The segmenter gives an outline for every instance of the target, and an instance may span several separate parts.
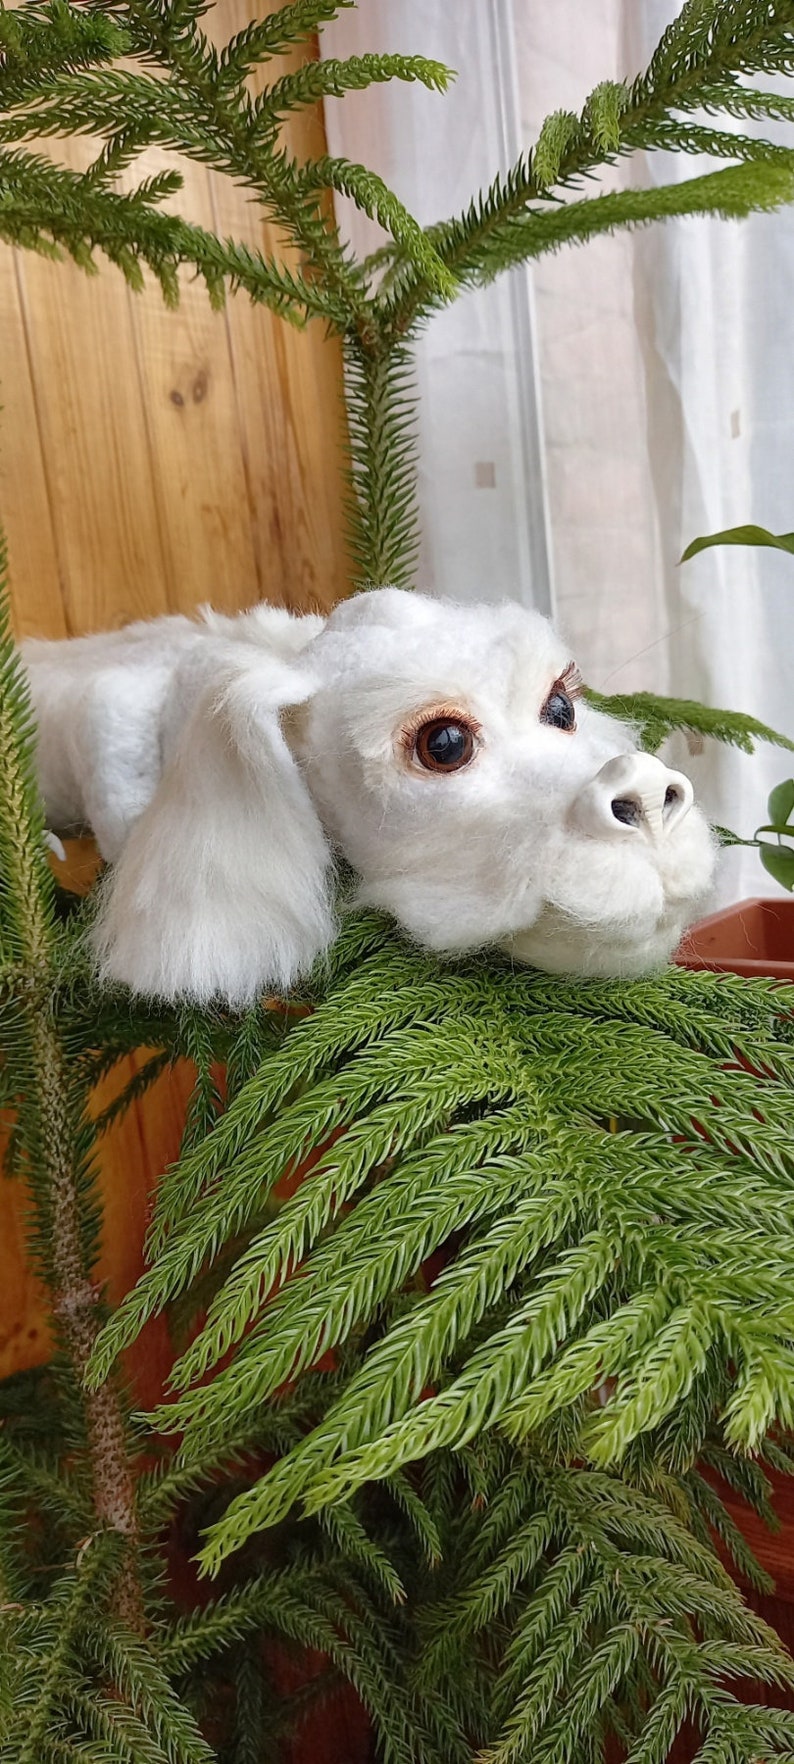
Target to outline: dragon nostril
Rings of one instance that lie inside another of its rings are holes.
[[[628,797],[616,797],[611,802],[610,806],[613,817],[619,822],[628,826],[635,826],[639,824],[642,812],[641,805],[636,799]]]

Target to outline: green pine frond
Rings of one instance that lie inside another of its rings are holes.
[[[526,161],[520,162],[509,175],[503,190],[498,184],[493,187],[495,198],[523,200],[532,187],[532,181],[536,181],[538,194],[551,190],[558,183],[566,154],[580,136],[580,120],[574,112],[559,110],[546,117],[540,130],[531,161],[531,171]]]
[[[160,1658],[170,1676],[178,1676],[210,1659],[219,1651],[224,1651],[250,1634],[272,1626],[277,1629],[280,1600],[285,1594],[289,1600],[304,1591],[309,1571],[298,1573],[292,1570],[285,1586],[282,1577],[272,1574],[250,1582],[175,1620],[167,1630],[160,1644]]]
[[[597,85],[587,99],[583,119],[598,147],[604,155],[610,155],[619,149],[623,133],[623,117],[629,101],[629,93],[626,84],[609,80]]]
[[[195,1078],[183,1131],[181,1150],[188,1151],[204,1140],[212,1130],[224,1106],[215,1071],[216,1053],[212,1019],[196,1011],[186,1010],[182,1017],[182,1040],[184,1053],[195,1069]]]
[[[728,159],[779,165],[784,168],[791,166],[791,149],[755,136],[749,136],[693,123],[684,123],[677,119],[663,119],[650,122],[639,122],[623,131],[623,150],[679,151]]]
[[[256,19],[225,43],[218,56],[219,84],[229,87],[239,83],[256,67],[272,58],[283,54],[295,45],[309,42],[319,29],[354,4],[356,0],[293,0],[263,19]]]
[[[752,754],[756,741],[765,741],[790,750],[794,749],[794,742],[746,713],[721,710],[688,700],[662,697],[648,693],[623,694],[606,696],[588,689],[587,697],[594,707],[633,726],[640,744],[646,751],[655,752],[673,730],[682,729],[733,745]]]
[[[113,1551],[108,1539],[91,1539],[75,1568],[62,1576],[46,1605],[29,1607],[23,1618],[24,1679],[17,1687],[13,1737],[18,1764],[39,1764],[41,1747],[49,1735],[56,1707],[63,1693],[62,1681],[75,1666],[75,1649],[79,1632],[89,1613],[99,1585],[107,1573]],[[5,1613],[4,1628],[9,1629],[9,1614]]]
[[[418,56],[366,54],[341,60],[332,58],[307,62],[294,72],[284,76],[256,98],[254,109],[259,131],[278,126],[279,120],[290,111],[319,102],[329,97],[343,97],[347,91],[368,89],[371,85],[398,79],[408,83],[419,82],[431,90],[445,92],[453,76],[450,69],[440,63]]]
[[[405,1473],[396,1472],[384,1479],[384,1485],[407,1522],[411,1536],[418,1545],[423,1562],[432,1569],[441,1562],[443,1551],[439,1529],[431,1509]]]
[[[765,8],[762,0],[722,0],[718,8],[701,0],[687,0],[672,23],[668,27],[650,61],[648,70],[637,89],[649,96],[668,90],[674,91],[679,105],[686,102],[695,107],[700,79],[713,83],[717,79],[734,84],[738,75],[751,75],[757,72],[788,74],[794,64],[794,49],[791,32],[793,18],[790,0],[774,0]]]
[[[437,1674],[440,1661],[454,1659],[469,1640],[496,1623],[513,1600],[517,1590],[541,1563],[555,1536],[555,1518],[551,1512],[536,1512],[524,1525],[517,1528],[509,1543],[464,1590],[457,1586],[453,1595],[442,1601],[428,1615],[422,1655],[418,1665],[418,1682],[430,1690]],[[576,1588],[564,1572],[565,1599],[572,1599]]]
[[[133,1074],[118,1094],[101,1111],[95,1118],[94,1124],[97,1135],[105,1133],[133,1106],[140,1102],[150,1089],[171,1066],[172,1060],[169,1051],[162,1051],[150,1056]]]
[[[165,1658],[171,1672],[204,1660],[218,1648],[240,1639],[255,1627],[325,1655],[344,1679],[352,1683],[376,1724],[384,1756],[399,1764],[411,1764],[415,1757],[412,1716],[407,1697],[388,1669],[385,1651],[373,1641],[366,1623],[350,1604],[339,1599],[316,1570],[295,1568],[288,1572],[271,1575],[223,1597],[175,1625],[165,1644]]]
[[[98,13],[81,13],[64,0],[49,0],[49,4],[24,6],[13,10],[4,9],[0,17],[0,111],[21,103],[36,95],[45,82],[65,72],[73,72],[107,62],[126,53],[129,47],[129,38],[117,22]]]
[[[761,1566],[736,1522],[709,1482],[698,1471],[690,1472],[688,1483],[694,1502],[707,1521],[712,1531],[720,1540],[740,1575],[760,1593],[771,1594],[774,1590],[774,1580]]]
[[[324,1511],[320,1516],[320,1523],[347,1569],[354,1569],[362,1573],[367,1581],[380,1589],[391,1603],[400,1604],[405,1601],[406,1591],[397,1570],[384,1549],[368,1535],[366,1528],[350,1504],[340,1504]]]
[[[160,1664],[136,1635],[125,1631],[111,1622],[89,1632],[89,1646],[100,1674],[128,1704],[133,1716],[169,1764],[213,1764],[213,1754],[186,1708],[176,1696]]]
[[[772,91],[766,92],[739,85],[720,85],[713,89],[705,84],[699,87],[698,108],[708,112],[722,111],[726,115],[740,119],[794,121],[794,98]]]
[[[17,1526],[29,1500],[40,1501],[72,1529],[73,1535],[88,1534],[92,1521],[91,1505],[84,1479],[68,1462],[61,1462],[58,1454],[40,1444],[15,1439],[13,1430],[6,1427],[0,1437],[0,1470],[6,1499],[13,1502],[14,1521]]]
[[[648,209],[631,217],[627,206],[625,225],[679,213],[712,212],[728,217],[747,212],[742,203],[773,201],[774,180],[766,187],[766,173],[781,172],[777,198],[784,201],[788,151],[745,137],[682,122],[679,113],[705,109],[711,114],[790,117],[771,94],[751,93],[744,111],[738,76],[787,71],[791,66],[791,6],[784,0],[765,12],[747,0],[698,0],[683,8],[661,41],[648,69],[630,85],[609,81],[595,88],[580,115],[559,111],[546,118],[534,148],[459,217],[429,229],[429,235],[444,260],[463,283],[486,281],[501,269],[558,246],[568,238],[588,238],[610,214],[605,208],[589,214],[590,203],[566,204],[578,210],[569,233],[552,211],[540,211],[541,226],[532,205],[597,174],[618,156],[640,148],[716,152],[746,163],[734,169],[750,173],[758,162],[762,177],[696,189],[704,180],[694,180],[682,207],[676,207],[676,186],[650,190]],[[432,294],[408,268],[391,277],[384,311],[401,331],[434,304]]]
[[[456,241],[453,233],[441,236],[433,230],[430,236],[443,261],[465,282],[482,285],[506,267],[526,261],[574,241],[579,242],[619,228],[646,225],[654,221],[692,214],[713,214],[725,219],[738,219],[756,211],[770,211],[794,199],[794,172],[790,155],[780,162],[766,157],[761,164],[748,163],[651,190],[628,190],[575,202],[560,204],[549,210],[528,209],[517,218],[509,214],[499,228],[483,225],[479,234]]]
[[[36,782],[34,750],[34,727],[26,679],[12,638],[7,600],[7,557],[4,539],[0,536],[0,956],[4,962],[20,964],[35,982],[48,958],[52,936],[53,906],[53,881],[46,858],[42,807]]]
[[[193,1204],[216,1185],[220,1172],[235,1165],[255,1126],[293,1100],[300,1088],[320,1077],[331,1061],[378,1043],[384,1031],[418,1024],[442,1008],[445,996],[444,980],[431,960],[417,971],[415,952],[384,949],[386,922],[374,914],[348,919],[335,945],[320,965],[316,992],[317,1006],[308,1016],[304,1009],[291,1019],[284,1013],[284,1045],[269,1054],[234,1098],[207,1141],[162,1178],[149,1239],[152,1252],[157,1254]],[[473,995],[465,977],[452,977],[455,1004],[464,1007]],[[321,1001],[323,992],[333,993],[338,985],[342,1012]]]
[[[422,1082],[432,1045],[434,1054],[445,1038],[440,1030],[397,1029],[390,1038],[387,1059],[382,1049],[364,1050],[343,1074],[324,1081],[282,1110],[267,1148],[255,1142],[239,1155],[219,1186],[207,1195],[207,1204],[178,1232],[172,1231],[155,1265],[107,1325],[92,1373],[98,1381],[101,1366],[111,1363],[121,1346],[134,1339],[143,1321],[195,1278],[204,1260],[228,1234],[238,1232],[280,1179],[297,1169],[311,1152],[347,1126],[352,1128],[338,1152],[325,1151],[320,1168],[333,1157],[334,1181],[329,1193],[333,1217],[347,1198],[352,1197],[379,1163],[397,1154],[412,1137],[424,1138],[453,1109],[511,1087],[497,1056],[493,1070],[484,1069],[471,1022],[468,1058],[464,1060],[467,1025],[464,1018],[447,1036],[450,1052],[454,1043],[457,1059],[439,1086]],[[306,1239],[326,1218],[326,1188],[316,1186],[296,1196],[299,1223],[289,1254],[299,1256]],[[353,1125],[358,1114],[377,1101],[366,1128]]]
[[[318,1250],[318,1258],[298,1290],[288,1282],[268,1309],[266,1328],[271,1329],[275,1314],[291,1314],[295,1333],[284,1350],[282,1375],[273,1370],[273,1390],[289,1375],[313,1363],[331,1342],[336,1345],[355,1324],[373,1314],[456,1229],[508,1200],[525,1173],[506,1170],[500,1157],[509,1143],[513,1157],[538,1137],[539,1124],[527,1096],[512,1109],[469,1124],[459,1124],[426,1141],[418,1157],[402,1160],[399,1175],[377,1185]],[[251,1243],[211,1307],[205,1327],[172,1374],[174,1386],[181,1389],[222,1358],[256,1318],[264,1300],[300,1260],[308,1243],[319,1239],[333,1204],[338,1207],[347,1190],[345,1175],[350,1158],[360,1161],[355,1127],[332,1153],[326,1154],[265,1232]],[[363,1123],[363,1136],[375,1164],[380,1163],[372,1115]],[[380,1264],[373,1268],[369,1248],[379,1233],[385,1250]],[[398,1149],[389,1125],[390,1156]]]
[[[393,238],[426,281],[433,294],[444,299],[452,299],[456,291],[456,281],[430,237],[408,213],[399,199],[375,172],[339,157],[326,156],[312,163],[303,176],[303,186],[310,191],[330,189],[351,198],[357,207],[380,224]],[[392,360],[392,368],[399,364]]]
[[[458,964],[433,988],[432,963],[382,932],[381,949],[287,1032],[286,1041],[239,1092],[204,1144],[169,1178],[168,1231],[153,1267],[104,1332],[97,1369],[242,1225],[280,1175],[325,1145],[298,1189],[239,1251],[210,1305],[207,1323],[175,1373],[183,1394],[157,1414],[158,1426],[183,1430],[182,1460],[220,1463],[231,1442],[251,1434],[267,1397],[382,1318],[378,1335],[318,1424],[216,1526],[211,1551],[226,1551],[300,1501],[312,1511],[449,1444],[456,1448],[495,1425],[524,1436],[580,1402],[610,1373],[618,1380],[610,1400],[580,1417],[579,1450],[611,1464],[678,1413],[667,1449],[686,1469],[721,1406],[731,1440],[755,1441],[775,1417],[787,1424],[794,1385],[789,1313],[777,1283],[794,1275],[786,1247],[794,1220],[786,1189],[792,1060],[785,992],[680,970],[638,983],[571,983],[482,963]],[[427,1292],[409,1290],[429,1253],[462,1231],[461,1246]],[[737,1066],[741,1048],[769,1074],[763,1079]],[[390,1323],[387,1308],[402,1290],[409,1301]],[[211,1382],[189,1387],[232,1350]],[[723,1379],[730,1364],[737,1369],[726,1403]]]

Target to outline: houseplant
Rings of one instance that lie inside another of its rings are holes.
[[[691,929],[679,956],[685,965],[748,975],[763,974],[794,980],[794,902],[775,897],[743,900],[707,917]],[[727,830],[720,830],[724,843],[755,848],[765,872],[790,893],[794,893],[794,853],[792,819],[794,815],[794,780],[788,777],[775,786],[768,797],[766,819],[750,839]],[[698,538],[687,547],[682,562],[715,545],[767,547],[791,553],[794,549],[793,534],[776,535],[763,528],[749,524]]]
[[[8,1167],[31,1184],[33,1250],[50,1294],[58,1349],[51,1366],[2,1386],[0,1755],[8,1760],[234,1761],[269,1758],[340,1674],[371,1717],[377,1756],[389,1760],[596,1759],[613,1735],[636,1764],[664,1759],[687,1716],[700,1728],[702,1762],[792,1755],[794,1715],[736,1700],[735,1678],[794,1684],[791,1659],[738,1593],[714,1550],[717,1537],[754,1585],[766,1584],[718,1491],[732,1488],[768,1513],[768,1467],[788,1471],[794,1383],[791,1332],[790,995],[764,985],[670,972],[650,982],[579,987],[484,959],[444,969],[402,945],[382,921],[351,918],[330,962],[299,997],[243,1016],[155,1011],[95,986],[81,944],[86,908],[59,895],[46,865],[24,688],[5,628],[0,679],[0,891],[3,1099],[15,1112]],[[299,0],[215,50],[198,0],[79,7],[56,3],[0,14],[0,231],[12,242],[87,259],[100,248],[134,284],[147,264],[174,300],[180,266],[194,267],[216,301],[231,284],[300,323],[314,315],[343,334],[349,362],[353,539],[361,578],[410,582],[415,531],[410,417],[410,340],[440,302],[543,249],[602,230],[685,212],[748,213],[794,194],[790,152],[689,120],[692,110],[789,117],[785,99],[739,85],[741,73],[787,71],[794,61],[794,6],[690,0],[635,86],[600,85],[582,114],[550,117],[532,154],[463,216],[423,233],[373,174],[331,159],[299,168],[280,150],[279,120],[291,106],[386,76],[443,84],[446,71],[413,57],[312,65],[251,95],[248,76],[335,11],[332,0]],[[197,1070],[183,1157],[160,1186],[146,1278],[113,1317],[95,1287],[92,1085],[130,1046],[153,1050],[116,1109],[182,1054]],[[300,254],[277,263],[185,224],[159,206],[177,190],[170,171],[122,195],[114,178],[152,140],[219,166],[248,184]],[[728,170],[667,189],[560,202],[557,196],[622,150],[676,146],[738,159]],[[146,1422],[134,1417],[114,1362],[147,1317],[167,1310],[180,1351],[175,1399]],[[623,702],[652,743],[681,722],[741,743],[768,732],[744,719],[668,700]],[[338,239],[326,196],[341,188],[384,222],[392,240],[370,264],[354,264]],[[87,130],[104,141],[88,174],[55,168],[20,142]],[[305,1682],[285,1686],[277,1645],[302,1653]],[[315,1165],[292,1194],[277,1191],[310,1153]],[[186,1560],[196,1552],[216,1586],[193,1584]]]

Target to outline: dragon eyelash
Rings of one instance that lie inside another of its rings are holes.
[[[553,691],[557,688],[562,688],[573,701],[581,697],[584,689],[584,681],[580,670],[576,662],[570,661],[563,672],[555,681],[551,690]]]
[[[461,711],[460,707],[443,703],[435,706],[424,707],[413,715],[401,728],[400,743],[406,752],[410,753],[419,730],[427,723],[444,720],[460,724],[471,732],[475,739],[479,738],[483,726],[468,713]]]

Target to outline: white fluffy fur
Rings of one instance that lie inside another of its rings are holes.
[[[639,975],[666,961],[712,879],[714,844],[685,779],[635,751],[629,732],[579,701],[575,733],[542,724],[540,708],[571,658],[547,621],[513,604],[463,607],[387,588],[345,602],[324,622],[262,606],[233,620],[206,611],[201,622],[171,617],[104,636],[22,646],[40,726],[40,775],[49,821],[59,832],[87,822],[112,866],[104,886],[96,940],[103,973],[144,993],[242,1004],[263,990],[287,987],[334,938],[332,846],[342,853],[359,875],[358,900],[388,910],[421,945],[448,953],[494,943],[551,972]],[[421,770],[403,736],[413,720],[436,709],[466,714],[479,726],[478,752],[466,769],[446,775]],[[609,804],[616,793],[633,795],[642,811],[634,827],[616,822]]]

